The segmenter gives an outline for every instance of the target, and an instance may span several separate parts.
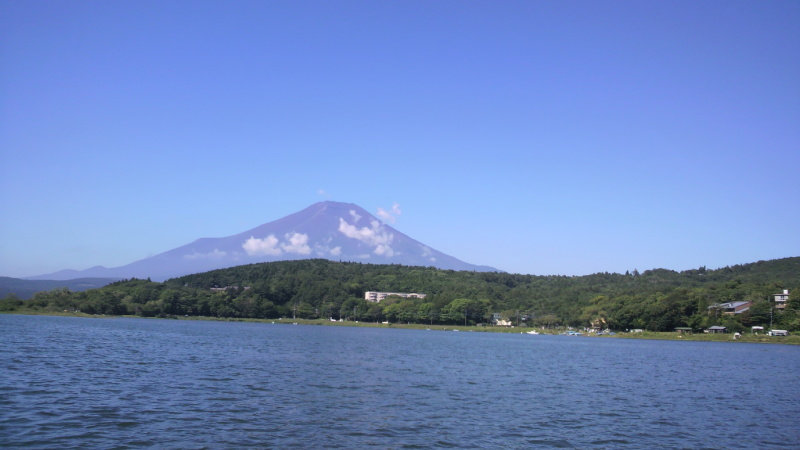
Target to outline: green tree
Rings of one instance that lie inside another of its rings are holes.
[[[379,322],[383,321],[385,317],[384,313],[384,309],[380,303],[373,303],[369,305],[366,315],[366,318],[371,321],[375,322]]]
[[[793,311],[800,311],[800,289],[796,288],[790,290],[789,295],[785,309]]]
[[[17,295],[13,293],[9,293],[4,299],[0,300],[0,311],[15,311],[23,306],[23,300],[19,299]]]
[[[181,292],[176,289],[164,289],[159,296],[159,300],[161,312],[168,314],[175,315],[179,314],[183,315],[185,310],[184,305],[182,305],[182,297]]]
[[[297,307],[296,313],[298,317],[306,319],[312,319],[318,317],[318,310],[316,309],[310,304],[306,302],[300,302]]]
[[[450,322],[457,324],[459,323],[467,325],[471,323],[485,322],[490,308],[489,302],[482,300],[478,300],[463,298],[457,298],[450,302],[443,310]]]
[[[416,316],[419,320],[425,322],[433,323],[436,316],[434,308],[434,304],[429,302],[421,303],[417,306]]]
[[[363,320],[366,316],[369,309],[369,303],[362,298],[355,298],[351,297],[343,302],[340,311],[340,317],[345,318],[348,320]]]

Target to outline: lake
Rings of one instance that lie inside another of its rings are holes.
[[[286,324],[0,315],[0,443],[3,447],[92,448],[368,447],[393,448],[464,447],[483,448],[693,448],[800,447],[800,346],[702,342],[682,342],[513,334],[290,325]]]

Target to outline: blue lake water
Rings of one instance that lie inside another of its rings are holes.
[[[89,448],[365,447],[396,448],[458,447],[493,448],[741,448],[800,447],[800,346],[631,340],[557,336],[309,326],[250,323],[0,315],[0,447]]]

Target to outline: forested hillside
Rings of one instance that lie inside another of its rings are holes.
[[[7,297],[0,307],[7,310],[27,307],[58,310],[77,310],[92,314],[134,314],[142,316],[162,316],[179,315],[252,318],[300,317],[304,318],[329,317],[350,320],[438,323],[488,323],[495,312],[521,326],[588,326],[591,322],[616,330],[639,328],[664,332],[680,326],[700,328],[720,323],[736,331],[752,325],[770,325],[799,330],[800,256],[710,270],[703,268],[681,272],[660,269],[622,274],[602,273],[585,276],[545,276],[441,270],[433,268],[334,262],[326,260],[302,260],[247,265],[175,278],[162,283],[134,279],[117,282],[99,289],[76,293],[63,289],[37,293],[29,302]],[[391,297],[379,303],[364,301],[364,291],[414,292],[426,294],[426,298],[413,300]],[[750,310],[734,316],[725,315],[708,306],[731,301],[753,301]],[[774,311],[773,296],[784,289],[792,290],[787,311]]]

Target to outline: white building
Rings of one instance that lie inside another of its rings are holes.
[[[372,302],[379,302],[389,296],[393,295],[398,296],[404,298],[411,298],[424,299],[427,294],[411,293],[383,292],[368,291],[365,294],[365,300]]]
[[[776,294],[774,295],[775,307],[777,309],[781,309],[781,310],[785,309],[789,296],[789,289],[784,289],[782,293]]]

